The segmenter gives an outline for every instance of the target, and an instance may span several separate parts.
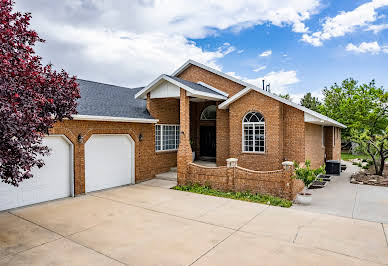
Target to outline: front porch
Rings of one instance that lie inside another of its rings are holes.
[[[179,78],[166,75],[162,75],[152,82],[149,86],[145,88],[136,95],[137,98],[147,99],[147,109],[154,115],[159,118],[159,122],[156,126],[155,139],[155,146],[156,152],[168,152],[177,151],[177,168],[178,184],[180,175],[184,175],[186,171],[187,165],[193,161],[193,151],[195,154],[194,159],[199,159],[202,161],[206,161],[208,165],[214,165],[216,161],[220,161],[217,155],[218,153],[217,140],[219,133],[217,129],[219,126],[218,114],[219,110],[217,107],[220,103],[227,99],[228,95],[202,82],[194,83]],[[154,109],[155,105],[159,108]]]

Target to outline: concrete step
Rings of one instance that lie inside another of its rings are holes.
[[[177,167],[174,167],[170,168],[170,171],[173,172],[177,172]]]
[[[158,179],[173,181],[177,181],[177,172],[175,172],[169,171],[171,172],[167,172],[159,174],[156,175],[155,178]]]

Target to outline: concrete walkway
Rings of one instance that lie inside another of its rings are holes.
[[[289,209],[177,191],[143,184],[91,193],[85,196],[60,200],[0,213],[0,265],[173,265],[342,265],[388,265],[388,245],[385,233],[388,229],[388,225],[293,209]]]
[[[358,219],[383,223],[388,223],[388,187],[373,186],[369,185],[351,184],[349,181],[351,175],[360,169],[348,162],[344,162],[347,166],[346,171],[342,172],[341,176],[335,177],[325,188],[321,189],[308,190],[308,192],[312,193],[313,198],[312,205],[306,206],[296,204],[291,208],[322,213],[330,214]]]

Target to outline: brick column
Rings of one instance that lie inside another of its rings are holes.
[[[190,114],[189,116],[190,108],[190,103],[189,98],[186,94],[186,90],[180,89],[180,142],[177,155],[177,174],[178,184],[184,184],[187,170],[187,164],[192,162],[192,151],[190,143]]]

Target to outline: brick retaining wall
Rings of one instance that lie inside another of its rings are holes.
[[[224,166],[218,167],[209,167],[198,165],[190,162],[187,167],[187,171],[184,178],[178,179],[178,183],[181,185],[192,183],[192,184],[209,185],[215,189],[223,191],[248,191],[255,193],[270,195],[285,198],[291,200],[295,198],[296,194],[304,189],[304,184],[301,180],[293,178],[293,169],[285,170],[284,169],[272,171],[255,171],[239,167],[228,167]]]

